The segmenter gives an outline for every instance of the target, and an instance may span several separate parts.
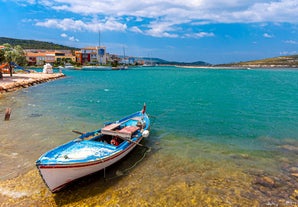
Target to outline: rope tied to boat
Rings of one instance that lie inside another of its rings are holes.
[[[114,176],[110,178],[106,178],[106,180],[110,180],[126,175],[128,175],[128,172],[135,167],[146,157],[147,153],[151,152],[151,147],[143,146],[146,147],[146,150],[141,158],[137,161],[130,167],[123,170],[117,170],[116,172],[116,176]]]

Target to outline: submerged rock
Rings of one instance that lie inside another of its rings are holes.
[[[288,145],[284,145],[279,148],[281,148],[285,150],[291,151],[298,152],[298,146]]]
[[[271,188],[275,187],[275,180],[267,176],[262,176],[264,177],[257,177],[255,181],[255,184],[257,184],[261,185],[265,187],[269,187]]]
[[[298,173],[298,167],[290,167],[289,170],[289,172],[294,173]]]

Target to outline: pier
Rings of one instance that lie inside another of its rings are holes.
[[[13,75],[11,78],[8,74],[3,74],[3,78],[1,79],[0,80],[0,94],[4,94],[3,93],[15,91],[23,88],[27,88],[36,84],[38,84],[61,78],[65,76],[63,73],[44,74],[44,73],[18,73]]]

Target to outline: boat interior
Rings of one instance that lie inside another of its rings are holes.
[[[84,140],[89,140],[107,143],[116,146],[120,145],[123,141],[132,139],[134,136],[138,136],[138,133],[141,132],[145,125],[144,121],[141,118],[137,117],[136,118],[132,118],[122,122],[117,122],[106,125],[105,127],[100,130],[94,132],[90,132],[82,135],[79,137]]]

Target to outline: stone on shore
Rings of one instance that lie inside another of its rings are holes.
[[[275,182],[274,179],[271,178],[267,176],[262,176],[264,177],[257,177],[255,183],[258,184],[259,184],[265,187],[269,187],[271,188],[275,186]]]

